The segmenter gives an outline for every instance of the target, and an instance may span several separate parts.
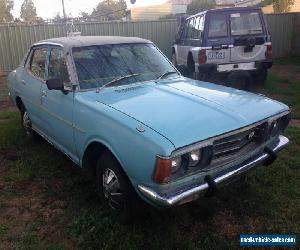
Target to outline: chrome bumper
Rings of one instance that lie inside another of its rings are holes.
[[[161,206],[172,206],[181,204],[198,198],[200,194],[209,189],[209,183],[205,183],[200,185],[191,187],[189,189],[181,190],[180,192],[176,192],[176,194],[160,194],[156,192],[150,188],[142,185],[138,185],[138,190],[147,198],[151,201]],[[260,163],[264,162],[269,156],[269,153],[265,153],[253,160],[244,164],[236,169],[218,177],[214,179],[214,183],[219,184],[228,181],[241,174],[248,171]],[[279,142],[277,146],[272,151],[277,152],[283,148],[289,143],[289,139],[281,135],[279,137]]]

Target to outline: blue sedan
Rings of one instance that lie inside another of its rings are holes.
[[[277,152],[287,145],[289,140],[282,135],[290,120],[290,111],[288,106],[263,96],[217,85],[185,78],[179,72],[152,42],[140,38],[120,37],[66,37],[45,40],[32,45],[19,67],[11,73],[8,78],[10,97],[19,109],[25,134],[30,137],[39,134],[74,161],[78,166],[92,170],[95,177],[99,193],[120,217],[128,217],[132,213],[134,200],[139,197],[156,207],[160,208],[183,204],[196,199],[205,192],[213,193],[219,185],[232,181],[256,166],[271,164],[276,158]]]

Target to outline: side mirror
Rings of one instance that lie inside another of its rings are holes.
[[[56,79],[50,79],[46,81],[46,84],[49,90],[60,90],[64,91],[64,85],[62,80],[58,78]]]

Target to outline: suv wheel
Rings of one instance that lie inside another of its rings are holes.
[[[230,87],[242,90],[249,90],[251,86],[251,77],[249,73],[245,71],[232,71],[228,76],[226,85]]]
[[[99,157],[97,162],[96,171],[96,179],[98,190],[100,196],[106,203],[111,211],[117,218],[121,223],[127,223],[130,221],[132,213],[132,203],[134,196],[134,191],[127,177],[114,157],[110,153],[106,152]]]
[[[177,63],[176,54],[175,52],[172,53],[172,57],[171,61],[175,67],[177,67]]]
[[[264,85],[267,79],[267,69],[260,69],[262,70],[257,70],[253,75],[253,80],[254,84],[259,85]]]

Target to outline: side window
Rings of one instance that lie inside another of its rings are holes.
[[[203,32],[203,20],[204,20],[203,16],[198,16],[195,18],[194,27],[193,38],[196,39],[200,39],[201,35],[202,30]]]
[[[64,51],[62,49],[52,48],[50,53],[50,57],[48,69],[48,79],[60,79],[65,83],[70,83],[68,71],[67,69],[66,60],[64,55]]]
[[[188,22],[187,31],[187,39],[189,39],[193,38],[194,28],[194,22],[195,18],[191,18]]]
[[[30,62],[29,69],[32,73],[35,76],[42,79],[45,79],[45,64],[47,56],[47,48],[38,48],[33,51],[32,56]]]
[[[216,37],[224,37],[228,35],[228,33],[227,20],[226,15],[222,15],[218,14],[219,15],[214,15],[210,16],[209,29],[208,36],[209,38]]]

